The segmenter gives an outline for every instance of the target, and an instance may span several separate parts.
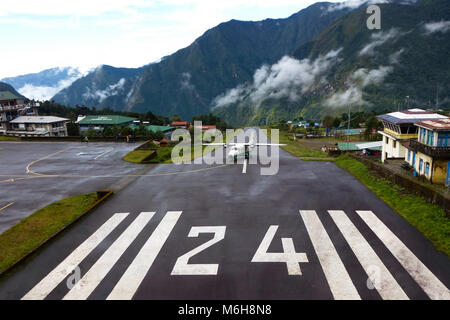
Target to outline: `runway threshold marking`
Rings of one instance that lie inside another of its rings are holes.
[[[105,252],[74,287],[66,294],[63,300],[83,300],[87,299],[116,263],[127,249],[142,231],[147,224],[155,214],[155,212],[141,212],[138,216],[132,223],[120,236]]]
[[[94,261],[82,278],[73,286],[69,286],[70,275],[74,272],[82,261],[127,217],[129,213],[119,213],[114,215],[31,290],[22,299],[38,300],[46,298],[54,289],[66,279],[68,292],[63,299],[87,299],[120,260],[123,254],[143,231],[155,213],[149,212],[138,215],[118,238],[113,241],[98,260]],[[379,257],[345,212],[340,210],[328,210],[330,216],[340,231],[368,277],[366,284],[369,289],[376,289],[384,300],[407,300],[408,296],[390,273]],[[314,250],[319,262],[334,299],[349,299],[357,300],[361,298],[343,262],[316,211],[312,210],[299,210]],[[116,284],[107,297],[108,300],[124,300],[133,299],[182,214],[182,211],[169,211],[165,215],[122,275],[113,280]],[[446,287],[371,211],[355,211],[400,263],[406,271],[432,299],[450,300],[450,292]],[[291,238],[282,238],[283,254],[267,252],[275,234],[277,226],[271,226],[251,262],[282,262],[287,264],[289,274],[302,275],[298,262],[309,262],[305,255],[296,252]],[[220,239],[225,241],[225,226],[219,227],[193,227],[189,236],[194,236],[202,230],[214,233],[223,230]],[[186,257],[205,249],[210,241],[178,258]],[[380,271],[375,278],[370,276],[370,268],[375,266]],[[217,275],[217,270],[213,272],[201,272],[201,274]],[[191,267],[197,265],[187,264],[188,258],[182,265]],[[190,271],[181,275],[195,274]],[[202,267],[210,265],[198,265]],[[215,268],[219,268],[218,263]]]
[[[316,211],[312,210],[300,210],[300,214],[304,222],[316,253],[318,257],[333,296],[337,300],[359,300],[361,299],[347,271],[336,250],[323,225],[317,215]]]
[[[182,213],[182,211],[168,211],[164,217],[137,255],[114,288],[106,300],[131,300],[138,289],[139,286],[145,277],[176,224]]]
[[[12,202],[8,204],[1,208],[0,207],[0,211],[4,210],[9,207],[13,205],[15,202]]]
[[[78,247],[62,262],[21,299],[24,300],[42,300],[54,290],[58,285],[62,281],[70,274],[74,271],[74,270],[88,255],[92,251],[128,216],[128,213],[118,213],[114,215],[106,222],[92,235]]]
[[[436,300],[450,300],[450,290],[424,265],[408,248],[372,211],[356,211],[357,213],[384,244],[406,270],[431,299]]]
[[[344,211],[338,210],[328,210],[329,213],[341,232],[362,266],[366,272],[367,276],[371,274],[373,268],[377,268],[379,271],[378,278],[371,281],[373,286],[379,293],[384,300],[408,300],[409,298],[385,266],[381,260],[366,240],[351,221]]]

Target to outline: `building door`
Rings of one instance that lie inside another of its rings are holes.
[[[414,169],[415,171],[415,164],[416,154],[414,151],[413,154],[412,166]]]

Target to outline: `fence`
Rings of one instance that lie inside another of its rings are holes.
[[[433,189],[426,185],[420,183],[413,178],[404,176],[390,170],[381,164],[372,161],[354,154],[348,154],[368,166],[370,170],[375,172],[384,178],[389,180],[398,185],[404,188],[408,191],[423,198],[427,201],[431,203],[439,206],[443,208],[449,218],[450,216],[450,194],[441,193]]]

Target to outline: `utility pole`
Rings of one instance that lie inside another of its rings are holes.
[[[350,130],[351,114],[351,105],[349,105],[348,121],[348,125],[347,138],[347,149],[349,149],[349,144]]]

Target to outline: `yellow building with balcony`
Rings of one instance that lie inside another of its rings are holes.
[[[417,139],[418,135],[418,128],[414,123],[430,120],[439,120],[446,119],[447,117],[439,114],[430,112],[420,109],[411,109],[409,110],[400,111],[378,116],[378,119],[383,122],[384,130],[378,132],[383,136],[382,153],[382,162],[388,159],[405,159],[407,148],[402,144],[412,139]]]
[[[415,171],[415,175],[423,176],[433,183],[450,185],[450,118],[434,121],[427,121],[419,122],[415,124],[418,128],[418,136],[416,140],[412,140],[405,144],[408,150],[405,159]]]

